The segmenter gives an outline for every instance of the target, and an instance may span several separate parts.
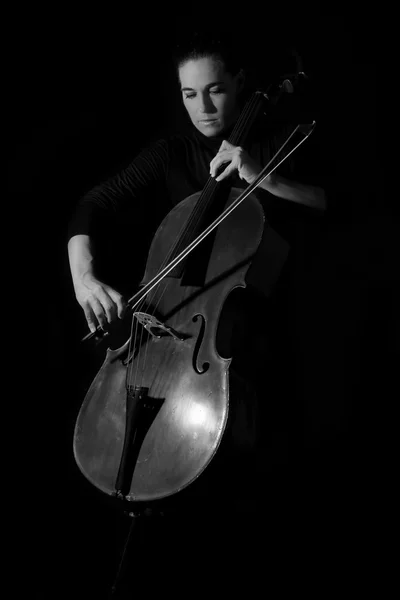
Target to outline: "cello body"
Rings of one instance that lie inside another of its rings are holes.
[[[146,502],[167,498],[183,490],[198,478],[216,455],[227,425],[230,408],[229,385],[229,366],[232,359],[220,357],[216,348],[216,335],[223,304],[233,289],[246,286],[245,276],[262,238],[264,226],[264,213],[258,199],[252,194],[219,225],[216,231],[202,285],[192,285],[184,282],[184,277],[167,276],[146,299],[145,317],[151,312],[157,316],[145,329],[141,320],[141,333],[133,336],[133,328],[125,343],[117,349],[108,348],[103,365],[89,388],[76,421],[73,444],[75,459],[84,476],[97,488],[107,494],[135,502]],[[181,233],[197,203],[200,193],[196,193],[182,201],[165,217],[152,240],[142,284],[148,282],[162,267],[174,241]],[[229,192],[228,205],[241,194],[242,190],[234,188]]]

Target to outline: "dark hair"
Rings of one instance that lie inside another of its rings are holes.
[[[187,38],[182,40],[177,44],[173,53],[173,60],[176,71],[189,60],[195,60],[207,57],[211,57],[222,62],[226,70],[233,76],[237,74],[244,65],[242,64],[243,58],[240,54],[237,44],[233,43],[228,34],[215,35],[208,32],[201,32],[197,31]]]

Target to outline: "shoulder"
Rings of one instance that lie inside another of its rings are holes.
[[[166,141],[171,151],[175,151],[177,152],[182,151],[193,148],[199,146],[199,142],[194,132],[180,132],[169,135]]]
[[[149,141],[146,145],[141,148],[139,154],[148,153],[156,153],[164,156],[170,158],[175,154],[179,154],[198,145],[197,137],[191,133],[170,133],[172,134],[165,135]]]

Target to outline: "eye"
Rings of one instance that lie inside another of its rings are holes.
[[[220,94],[224,93],[225,90],[222,88],[215,88],[211,90],[210,89],[210,93],[215,94]]]
[[[185,94],[185,99],[190,99],[194,98],[196,94],[194,93],[188,93],[190,94]]]

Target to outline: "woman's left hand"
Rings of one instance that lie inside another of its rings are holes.
[[[212,160],[210,164],[210,175],[214,177],[221,166],[227,163],[226,168],[214,179],[219,182],[229,176],[237,169],[240,178],[250,184],[256,179],[261,170],[260,165],[254,160],[250,156],[242,147],[231,145],[228,141],[224,140],[221,145],[217,154]]]

